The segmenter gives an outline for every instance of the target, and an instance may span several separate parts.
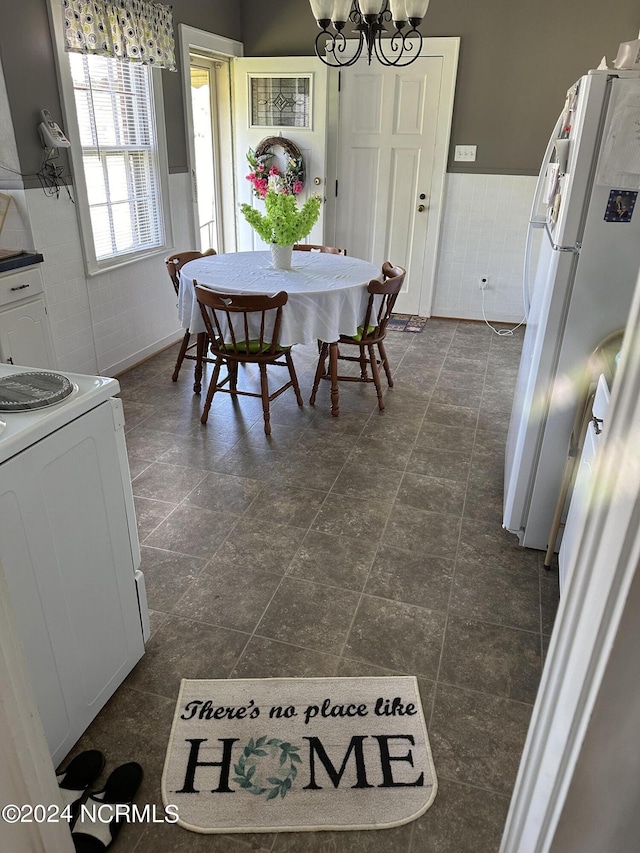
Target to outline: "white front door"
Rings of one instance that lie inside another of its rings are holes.
[[[305,174],[304,191],[297,197],[300,204],[312,193],[319,193],[324,199],[326,195],[326,133],[328,86],[328,69],[315,57],[264,57],[235,59],[233,65],[235,168],[238,211],[238,251],[263,250],[267,248],[239,211],[240,204],[246,202],[263,209],[264,203],[253,194],[251,185],[246,177],[250,170],[246,157],[249,148],[254,149],[265,139],[271,137],[282,137],[294,143],[303,155]],[[324,240],[324,204],[318,221],[308,238],[308,242],[322,244]],[[274,165],[281,168],[285,165],[282,151],[274,145]]]
[[[398,312],[430,316],[436,265],[436,260],[459,39],[425,40],[424,55],[428,43],[443,43],[427,52],[438,55],[422,56],[405,68],[386,67],[374,62],[370,67],[364,59],[341,72],[338,142],[338,186],[335,241],[353,255],[380,264],[388,260],[407,269],[407,278],[395,306]]]

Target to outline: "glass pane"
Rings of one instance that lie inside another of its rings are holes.
[[[251,82],[251,125],[262,127],[310,127],[310,77],[252,77]]]
[[[96,155],[85,153],[83,160],[88,199],[89,205],[104,204],[107,199],[107,195],[103,167],[100,158]]]
[[[190,70],[191,76],[191,92],[194,135],[194,145],[197,188],[198,225],[201,252],[210,247],[217,250],[216,208],[216,190],[215,186],[213,124],[211,93],[212,82],[210,68],[192,65]]]
[[[106,158],[106,161],[110,200],[113,202],[124,201],[128,199],[129,195],[129,183],[127,179],[127,170],[124,154],[112,154]]]

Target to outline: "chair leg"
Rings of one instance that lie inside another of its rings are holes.
[[[270,420],[269,395],[266,364],[262,363],[259,366],[260,370],[261,390],[264,424],[264,429],[266,436],[271,434]]]
[[[374,345],[372,344],[368,347],[370,357],[371,367],[373,378],[377,393],[379,410],[384,410],[385,409],[382,393],[380,375]]]
[[[359,351],[360,349],[360,357],[361,381],[368,381],[367,364],[367,359],[364,345],[360,343]]]
[[[302,407],[303,405],[303,401],[301,395],[298,381],[292,357],[290,352],[285,353],[285,358],[289,371],[290,376],[298,405]]]
[[[239,362],[228,362],[229,372],[229,388],[234,391],[237,389],[238,363]]]
[[[178,378],[179,372],[187,350],[188,348],[191,335],[189,330],[187,329],[183,337],[179,352],[172,377],[172,381],[176,382]]]
[[[201,390],[201,382],[203,370],[203,361],[205,354],[208,340],[206,333],[202,332],[197,334],[196,361],[194,377],[194,393],[199,394]]]
[[[331,389],[330,393],[331,401],[331,413],[333,417],[339,417],[339,401],[338,378],[338,362],[339,352],[338,341],[329,344],[329,368],[331,384]]]
[[[328,352],[329,345],[323,341],[321,348],[311,396],[309,401],[311,405],[315,405],[316,396],[320,381],[325,372],[325,364]]]
[[[389,387],[393,387],[394,384],[386,352],[384,345],[381,340],[378,344],[382,365],[384,369]]]
[[[215,364],[208,389],[204,408],[200,420],[203,425],[207,422],[209,412],[212,402],[213,396],[215,392],[220,372],[222,360],[219,356],[216,360]]]

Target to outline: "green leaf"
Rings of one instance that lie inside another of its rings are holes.
[[[280,761],[279,762],[281,766],[286,762],[287,758],[287,757],[286,753],[283,752],[280,757]]]
[[[282,785],[282,789],[283,788],[285,792],[290,789],[292,784],[292,779],[290,778],[286,778],[288,779],[285,779]]]
[[[289,742],[283,742],[281,745],[281,749],[286,752],[287,751],[291,748],[292,744]]]
[[[283,799],[284,798],[287,792],[287,790],[283,785],[280,790],[280,795]]]
[[[233,781],[240,785],[243,785],[246,780],[244,778],[234,777],[233,776]]]
[[[302,763],[302,760],[300,756],[292,752],[289,756],[291,762]]]
[[[279,786],[282,782],[281,778],[275,777],[269,777],[267,781],[273,785],[277,785]]]
[[[280,743],[281,742],[277,739],[273,738],[267,741],[267,745],[278,746]]]
[[[265,743],[266,739],[266,736],[261,736],[256,742],[256,747],[260,747],[261,746]]]
[[[252,751],[249,747],[249,746],[244,747],[243,756],[245,759],[251,755]]]
[[[273,799],[277,797],[279,792],[279,788],[273,788],[270,792],[267,797],[267,801]]]
[[[265,793],[266,789],[265,788],[261,788],[255,789],[257,788],[252,788],[250,792],[255,795],[261,795]]]
[[[292,765],[290,769],[289,775],[291,779],[295,779],[297,775],[297,770],[295,766],[296,765]]]
[[[299,747],[291,745],[290,746],[288,750],[290,752],[298,752],[300,751],[300,747]]]
[[[245,789],[253,787],[252,786],[252,784],[250,780],[246,779],[244,779],[240,784],[241,787]]]
[[[253,766],[247,771],[246,776],[247,779],[251,779],[254,774],[256,770],[256,766]]]
[[[255,745],[254,740],[252,737],[248,743],[246,748],[249,749],[250,753],[255,749]]]
[[[253,755],[258,756],[265,756],[269,753],[268,752],[262,749],[254,749],[253,751]]]
[[[243,775],[244,771],[243,767],[239,764],[234,764],[234,772],[239,775]]]

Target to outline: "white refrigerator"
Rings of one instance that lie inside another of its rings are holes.
[[[591,71],[572,86],[547,146],[534,199],[527,243],[524,283],[524,296],[527,324],[506,447],[503,527],[518,535],[520,545],[546,551],[577,409],[583,399],[589,355],[607,335],[625,326],[640,266],[640,204],[634,209],[640,178],[640,71],[599,71]]]

